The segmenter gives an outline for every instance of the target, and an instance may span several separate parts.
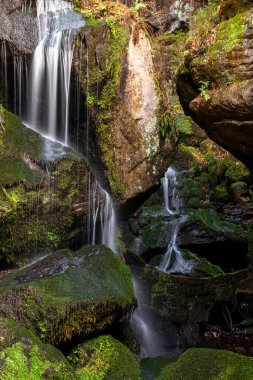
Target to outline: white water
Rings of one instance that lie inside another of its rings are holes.
[[[91,194],[90,207],[90,211],[91,219],[88,223],[91,227],[91,244],[96,244],[98,238],[97,234],[100,232],[99,242],[100,242],[109,248],[116,254],[117,250],[115,242],[116,228],[116,216],[111,198],[109,194],[101,187],[96,180],[91,186],[91,190],[88,192]]]
[[[164,199],[165,209],[171,214],[178,214],[179,212],[180,204],[179,197],[177,189],[177,178],[176,171],[171,167],[169,167],[165,174],[163,180],[162,178],[163,187]]]
[[[6,42],[1,40],[0,42],[1,60],[1,88],[4,92],[3,93],[4,98],[5,96],[5,101],[7,101],[8,85],[8,80],[7,61],[7,53]]]
[[[133,330],[140,345],[140,351],[139,355],[141,358],[163,356],[171,356],[179,354],[177,331],[175,327],[167,322],[166,327],[160,315],[155,312],[150,305],[151,301],[150,296],[150,290],[142,277],[142,273],[138,268],[132,269],[132,276],[135,294],[139,306],[132,312],[130,323]]]
[[[77,29],[83,26],[85,23],[81,15],[77,14],[72,8],[72,4],[66,1],[54,0],[37,0],[37,16],[39,32],[39,42],[37,46],[33,57],[31,79],[31,85],[28,104],[29,109],[28,118],[26,124],[33,129],[54,140],[62,143],[68,146],[69,126],[70,86],[72,59],[73,59],[73,38]]]
[[[177,244],[177,238],[180,226],[183,223],[187,220],[187,215],[180,214],[180,199],[178,189],[178,173],[171,167],[169,167],[163,179],[163,184],[164,200],[165,208],[171,215],[175,215],[173,222],[172,236],[166,251],[158,267],[158,269],[165,272],[178,273],[190,273],[194,266],[194,262],[184,258],[184,255],[178,247]]]

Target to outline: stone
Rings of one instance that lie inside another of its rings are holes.
[[[253,363],[251,358],[247,357],[223,350],[217,350],[193,348],[188,350],[180,356],[176,362],[168,365],[163,369],[157,379],[158,380],[172,380],[176,379],[181,380],[202,380],[204,379],[208,380],[221,379],[227,377],[234,380],[251,380],[253,375]]]
[[[130,310],[134,303],[133,286],[129,269],[114,253],[104,246],[87,246],[74,253],[67,250],[53,254],[32,265],[4,277],[0,282],[0,315],[9,318],[20,321],[25,326],[33,330],[43,341],[57,345],[61,343],[70,342],[75,339],[102,331],[108,327],[126,312]]]

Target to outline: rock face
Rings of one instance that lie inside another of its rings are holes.
[[[44,341],[49,342],[55,345],[105,329],[132,307],[134,302],[134,295],[130,272],[127,266],[108,249],[102,246],[87,246],[73,254],[67,250],[52,255],[29,267],[4,277],[0,284],[0,296],[1,300],[0,315],[9,318],[20,321],[24,325],[32,330]]]
[[[243,2],[239,5],[232,1],[222,1],[220,8],[211,3],[202,11],[197,14],[191,25],[189,44],[185,47],[187,52],[182,70],[178,73],[177,86],[180,97],[185,109],[208,134],[212,139],[243,161],[246,165],[251,166],[253,161],[252,153],[253,149],[252,142],[253,129],[252,98],[252,23],[253,15],[251,2]],[[205,30],[199,25],[206,19]]]
[[[124,12],[126,20],[117,21],[117,16],[113,21],[109,17],[103,19],[105,23],[100,22],[103,16],[95,14],[98,19],[96,27],[87,26],[81,34],[83,49],[81,55],[85,58],[89,49],[88,61],[82,67],[89,67],[89,93],[87,99],[92,121],[91,132],[95,130],[96,144],[100,152],[100,164],[105,168],[108,185],[116,201],[121,203],[146,191],[156,184],[170,162],[175,143],[172,139],[162,138],[160,129],[161,117],[163,107],[159,93],[159,86],[156,80],[155,71],[152,58],[152,52],[150,43],[142,28],[129,9],[118,4],[115,12]],[[75,67],[82,79],[83,89],[87,93],[87,70],[80,71],[80,65],[76,59]],[[112,10],[114,2],[109,6],[108,16]]]
[[[34,9],[35,1],[31,1],[32,8],[29,5],[29,1],[19,0],[9,1],[1,0],[0,5],[0,21],[1,25],[0,38],[9,42],[10,46],[14,53],[28,54],[32,54],[35,48],[37,40],[37,32],[35,14]]]

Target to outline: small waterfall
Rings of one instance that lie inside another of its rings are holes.
[[[4,97],[5,101],[7,101],[8,87],[8,80],[7,61],[7,54],[6,41],[2,41],[1,39],[0,44],[1,63],[1,90],[3,91],[2,96]]]
[[[164,178],[162,179],[163,187],[164,199],[165,209],[171,214],[178,214],[180,205],[178,192],[177,189],[177,180],[176,171],[171,167],[169,167],[165,174]]]
[[[179,230],[181,224],[187,220],[187,215],[181,214],[180,209],[180,199],[178,191],[178,173],[171,167],[169,167],[163,179],[163,185],[164,199],[165,209],[172,215],[174,215],[173,224],[172,235],[167,250],[162,259],[160,265],[159,263],[158,269],[165,272],[178,273],[190,273],[194,266],[193,262],[185,259],[184,255],[178,247],[176,243]]]
[[[96,180],[92,185],[91,191],[90,192],[91,196],[90,203],[90,215],[91,217],[89,222],[91,239],[89,243],[96,244],[97,241],[106,246],[116,253],[117,251],[115,242],[116,228],[116,216],[111,198],[109,194],[101,187]],[[96,236],[100,233],[100,237]]]
[[[59,0],[37,0],[37,13],[39,33],[39,42],[37,46],[33,57],[31,79],[31,86],[29,96],[28,106],[30,110],[27,122],[28,126],[54,140],[59,141],[68,146],[69,126],[69,97],[72,61],[73,57],[73,38],[77,29],[83,26],[85,23],[81,15],[75,12],[71,3]]]
[[[23,0],[22,8],[22,12],[25,13],[30,13],[31,11],[32,4],[32,0]]]
[[[28,81],[27,83],[28,75],[28,65],[25,57],[23,57],[20,55],[15,55],[13,65],[14,63],[14,113],[18,115],[21,119],[24,115],[26,102],[25,96],[26,97],[27,92],[28,88]]]

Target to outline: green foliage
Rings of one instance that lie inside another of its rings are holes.
[[[210,82],[208,81],[200,81],[201,85],[199,89],[200,93],[201,96],[207,101],[211,99],[211,95],[207,92],[208,86],[209,88]]]
[[[160,123],[159,128],[160,134],[162,138],[165,138],[166,135],[169,127],[169,117],[167,113],[168,112],[165,112],[162,117],[162,119]]]

